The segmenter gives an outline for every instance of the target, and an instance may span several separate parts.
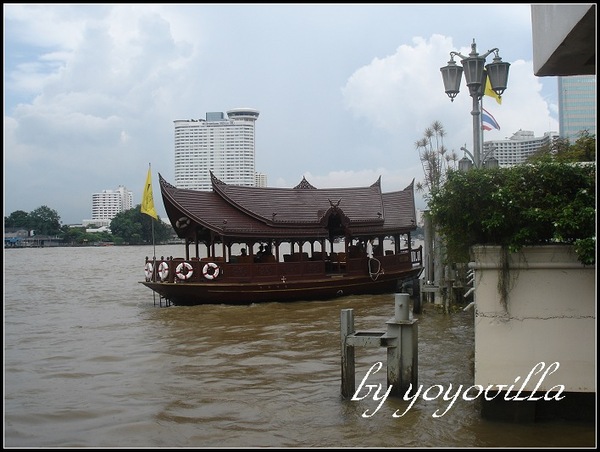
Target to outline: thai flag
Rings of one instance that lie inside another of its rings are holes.
[[[488,131],[493,129],[494,128],[500,131],[500,127],[498,123],[492,115],[482,107],[481,117],[482,125],[481,124],[482,128],[483,129]]]

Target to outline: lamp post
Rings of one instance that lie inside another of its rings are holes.
[[[482,151],[481,134],[481,112],[479,103],[484,94],[488,76],[493,91],[500,97],[506,88],[510,63],[503,62],[499,54],[499,49],[494,48],[481,55],[477,54],[475,39],[471,46],[471,52],[468,57],[454,51],[450,52],[450,59],[447,66],[440,68],[446,93],[452,102],[459,92],[463,71],[465,74],[465,78],[469,93],[473,100],[473,108],[471,113],[473,117],[473,160],[476,167],[481,167],[481,155]],[[493,62],[485,66],[486,58],[494,52]],[[461,60],[462,67],[458,66],[454,59],[457,55]]]
[[[492,147],[485,153],[481,159],[481,166],[488,168],[499,168],[499,162],[493,155],[493,153],[496,149],[496,147]],[[475,160],[475,158],[471,152],[465,147],[461,147],[460,149],[471,157],[471,159],[467,158],[466,155],[459,161],[459,170],[464,172],[471,169]]]

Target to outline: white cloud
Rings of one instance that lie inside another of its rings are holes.
[[[400,46],[394,55],[375,60],[370,64],[358,69],[349,79],[343,90],[346,105],[355,117],[366,120],[390,134],[400,134],[414,129],[414,142],[422,136],[421,132],[435,120],[442,122],[448,135],[448,140],[459,150],[462,138],[468,138],[467,147],[471,146],[472,128],[471,110],[473,101],[463,79],[461,91],[452,103],[444,92],[440,69],[449,58],[449,49],[456,49],[451,38],[434,34],[428,41],[421,38],[414,38],[412,46],[406,45]],[[548,104],[540,95],[542,84],[533,74],[532,63],[519,60],[510,65],[508,88],[502,96],[502,104],[498,105],[491,97],[484,97],[484,108],[493,113],[501,126],[501,131],[486,132],[485,140],[503,139],[520,129],[533,130],[539,137],[549,130],[558,131],[558,123],[549,118],[550,112]],[[463,54],[468,54],[471,49],[457,49]]]
[[[139,202],[149,161],[154,171],[173,181],[173,120],[204,117],[205,113],[245,106],[261,111],[256,125],[257,171],[266,173],[270,185],[293,187],[305,175],[314,186],[371,185],[381,175],[384,190],[402,190],[414,179],[422,179],[422,170],[414,144],[434,120],[440,121],[447,131],[446,146],[456,149],[472,142],[471,101],[465,86],[453,103],[444,94],[440,71],[453,49],[468,53],[474,32],[482,46],[497,43],[505,60],[512,63],[508,88],[499,107],[490,97],[486,102],[503,129],[486,135],[485,139],[505,138],[520,129],[535,131],[536,136],[557,129],[555,91],[551,80],[533,77],[529,6],[519,5],[436,5],[373,5],[174,5],[91,5],[5,5],[5,139],[5,216],[16,210],[30,211],[44,204],[57,210],[65,223],[76,223],[90,216],[92,193],[124,185],[134,192],[134,202]],[[481,15],[481,21],[466,31],[463,20],[447,21],[447,17],[463,18],[467,10]],[[511,33],[506,33],[500,17],[512,17]]]

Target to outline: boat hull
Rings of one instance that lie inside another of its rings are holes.
[[[416,267],[399,271],[380,274],[375,277],[368,275],[328,275],[313,279],[291,280],[287,279],[255,282],[243,282],[235,283],[216,280],[201,282],[179,281],[175,279],[171,282],[149,281],[141,282],[174,305],[229,304],[247,304],[267,302],[278,302],[326,300],[343,296],[354,295],[393,293],[399,291],[403,283],[418,278],[423,268]]]

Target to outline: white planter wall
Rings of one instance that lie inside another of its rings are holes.
[[[579,263],[571,246],[550,246],[530,247],[510,256],[509,290],[506,307],[502,304],[497,287],[499,274],[500,247],[482,246],[472,248],[474,260],[468,265],[475,270],[475,385],[514,385],[515,391],[519,389],[527,376],[539,362],[545,363],[544,370],[530,379],[522,391],[536,391],[540,395],[557,385],[563,385],[565,392],[595,392],[596,344],[596,320],[595,267],[587,267]],[[536,389],[545,369],[556,361],[560,366],[554,373],[547,375]]]

